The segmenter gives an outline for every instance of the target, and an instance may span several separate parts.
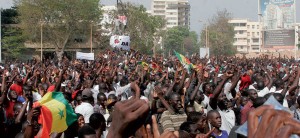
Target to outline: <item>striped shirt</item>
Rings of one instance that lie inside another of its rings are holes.
[[[168,130],[171,131],[175,131],[179,130],[180,125],[184,122],[185,122],[187,117],[186,114],[172,114],[168,111],[164,111],[161,117],[160,122],[162,126],[163,130],[164,131]]]

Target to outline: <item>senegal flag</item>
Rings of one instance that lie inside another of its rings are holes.
[[[194,65],[192,64],[191,64],[190,60],[181,54],[180,54],[175,51],[174,52],[176,56],[183,66],[183,67],[187,69],[188,73],[190,73],[191,69],[191,67],[192,69]]]
[[[139,63],[138,61],[138,64],[144,66],[142,67],[147,67],[149,65],[145,62],[140,61]]]
[[[43,96],[41,100],[35,103],[34,102],[34,107],[39,106],[41,106],[41,113],[39,119],[39,123],[42,124],[42,137],[50,137],[49,135],[54,132],[58,133],[61,132],[65,131],[71,124],[77,120],[77,116],[72,108],[64,97],[64,95],[60,92],[48,92]]]

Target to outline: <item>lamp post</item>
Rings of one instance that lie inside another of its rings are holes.
[[[92,53],[93,45],[93,36],[92,38],[93,29],[92,31],[93,27],[92,23],[91,21],[91,25],[90,28],[91,26],[90,35],[91,39],[90,40],[90,53]]]
[[[40,40],[41,48],[41,54],[40,52],[41,57],[41,61],[43,61],[43,25],[44,23],[41,19],[40,23],[40,27],[41,35],[40,33],[41,37],[41,42]]]
[[[209,39],[208,34],[209,36],[208,27],[204,21],[205,30],[205,42],[206,54],[208,54],[209,43]],[[203,21],[199,20],[200,23],[203,22]],[[200,33],[201,35],[201,30]],[[201,41],[201,36],[200,39]]]

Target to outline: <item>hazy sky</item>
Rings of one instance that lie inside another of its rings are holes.
[[[258,14],[258,0],[189,0],[189,1],[191,5],[191,30],[196,31],[198,34],[202,28],[205,21],[213,16],[218,10],[222,10],[226,8],[229,12],[233,14],[233,18],[247,18],[253,21],[257,21],[258,19],[257,12]],[[146,8],[150,10],[152,0],[121,0],[124,2],[129,1],[138,4],[143,4]],[[0,8],[8,8],[13,5],[13,0],[0,0]],[[101,0],[101,3],[105,5],[115,5],[117,0]],[[298,9],[297,22],[300,22],[300,3],[299,1],[295,4],[297,5],[296,9]],[[199,22],[200,19],[203,22]]]

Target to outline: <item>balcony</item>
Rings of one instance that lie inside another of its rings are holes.
[[[233,45],[238,46],[247,46],[247,41],[237,41],[233,43]]]
[[[233,30],[237,31],[242,30],[246,31],[247,29],[247,27],[245,26],[237,26],[233,28],[235,29]]]
[[[245,33],[243,34],[235,34],[235,38],[247,38],[247,34]]]

